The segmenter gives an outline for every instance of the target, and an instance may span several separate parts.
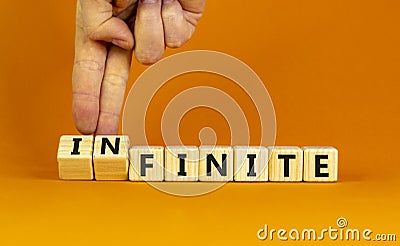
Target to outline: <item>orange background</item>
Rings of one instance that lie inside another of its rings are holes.
[[[43,1],[3,1],[0,19],[0,95],[1,110],[0,133],[2,137],[0,144],[0,245],[136,245],[140,243],[185,245],[190,244],[270,244],[275,242],[257,240],[256,231],[265,224],[277,228],[294,228],[334,226],[338,217],[346,217],[350,227],[370,228],[377,233],[396,233],[399,238],[400,173],[399,150],[400,103],[398,94],[400,90],[400,51],[399,16],[400,2],[395,0],[369,1],[362,0],[308,1],[287,0],[273,1],[208,1],[205,14],[193,39],[181,49],[167,51],[166,55],[193,49],[207,49],[225,52],[242,60],[255,70],[263,80],[273,100],[277,117],[277,145],[333,145],[339,149],[339,182],[334,184],[242,184],[232,183],[211,194],[192,198],[181,198],[162,193],[145,184],[125,182],[68,182],[58,180],[56,154],[60,134],[76,134],[71,114],[71,77],[73,61],[74,21],[75,1]],[[216,112],[192,112],[185,121],[219,125],[214,122],[200,121],[204,115]],[[128,88],[146,68],[134,61]],[[197,138],[190,129],[183,130],[182,135],[186,142],[195,142]],[[157,134],[149,137],[154,144],[163,143]],[[218,143],[227,141],[222,133]],[[226,131],[222,122],[221,131]]]

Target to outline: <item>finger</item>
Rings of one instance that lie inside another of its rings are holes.
[[[136,19],[137,5],[137,0],[129,0],[128,4],[123,10],[123,11],[117,14],[117,17],[125,21],[133,34],[134,23],[135,17]]]
[[[161,0],[140,0],[138,6],[136,19],[135,24],[135,56],[138,61],[144,64],[150,64],[154,63],[160,59],[164,52],[165,47],[164,38],[164,33],[162,20],[161,15]]]
[[[131,0],[114,0],[113,3],[113,11],[114,15],[117,15],[121,13],[128,5],[128,2]]]
[[[131,6],[135,6],[137,0],[115,0],[112,2],[113,6],[113,12],[114,16],[118,16],[123,12],[129,8]],[[124,20],[126,19],[122,18],[120,18]]]
[[[132,51],[124,50],[116,46],[111,46],[109,50],[106,65],[104,76],[101,88],[100,101],[100,113],[97,127],[96,134],[101,135],[114,135],[118,134],[119,122],[121,109],[123,104],[126,86],[129,74],[132,55]]]
[[[84,134],[89,134],[94,133],[97,125],[99,110],[99,106],[100,88],[103,76],[106,57],[107,57],[107,50],[105,45],[106,44],[90,40],[85,34],[83,28],[83,24],[81,6],[78,0],[77,9],[77,21],[75,47],[75,57],[72,81],[72,91],[73,95],[72,106],[73,115],[76,126],[79,131]]]
[[[113,6],[109,2],[101,0],[81,0],[82,8],[83,20],[86,34],[88,35],[90,39],[97,41],[103,41],[110,42],[122,48],[127,50],[132,49],[134,44],[133,37],[132,33],[126,23],[121,19],[113,16]]]
[[[192,13],[196,13],[200,14],[203,13],[205,6],[206,1],[204,0],[179,0],[180,3],[183,9]]]
[[[187,22],[183,13],[183,10],[180,4],[177,0],[163,0],[162,12],[162,16],[165,36],[165,43],[168,47],[175,48],[180,47],[189,40],[193,32],[193,27]]]
[[[133,36],[129,28],[126,23],[122,20],[116,17],[112,17],[103,23],[94,31],[90,33],[90,37],[92,40],[109,42],[124,49],[129,50],[133,48],[134,44]]]
[[[181,4],[184,14],[185,17],[190,26],[192,33],[194,32],[195,28],[197,25],[199,20],[202,16],[205,6],[205,0],[179,0],[180,5]]]

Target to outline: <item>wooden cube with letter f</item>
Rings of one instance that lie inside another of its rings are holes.
[[[130,181],[164,181],[164,147],[160,146],[135,146],[130,149],[129,153],[130,157],[129,178]]]

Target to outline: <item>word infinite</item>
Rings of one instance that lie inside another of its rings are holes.
[[[227,181],[264,182],[268,181],[289,182],[305,181],[310,182],[332,182],[337,181],[338,173],[338,150],[333,147],[311,146],[301,148],[290,146],[276,146],[272,147],[254,146],[205,146],[198,147],[190,146],[136,146],[130,147],[129,136],[68,136],[61,136],[57,156],[59,175],[59,179],[72,180],[119,180],[142,181],[195,181],[222,182]]]

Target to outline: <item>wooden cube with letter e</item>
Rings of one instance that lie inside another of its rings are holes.
[[[321,146],[307,146],[303,147],[304,155],[304,181],[313,182],[333,182],[337,181],[338,177],[338,151],[336,148],[328,146],[325,147]]]

